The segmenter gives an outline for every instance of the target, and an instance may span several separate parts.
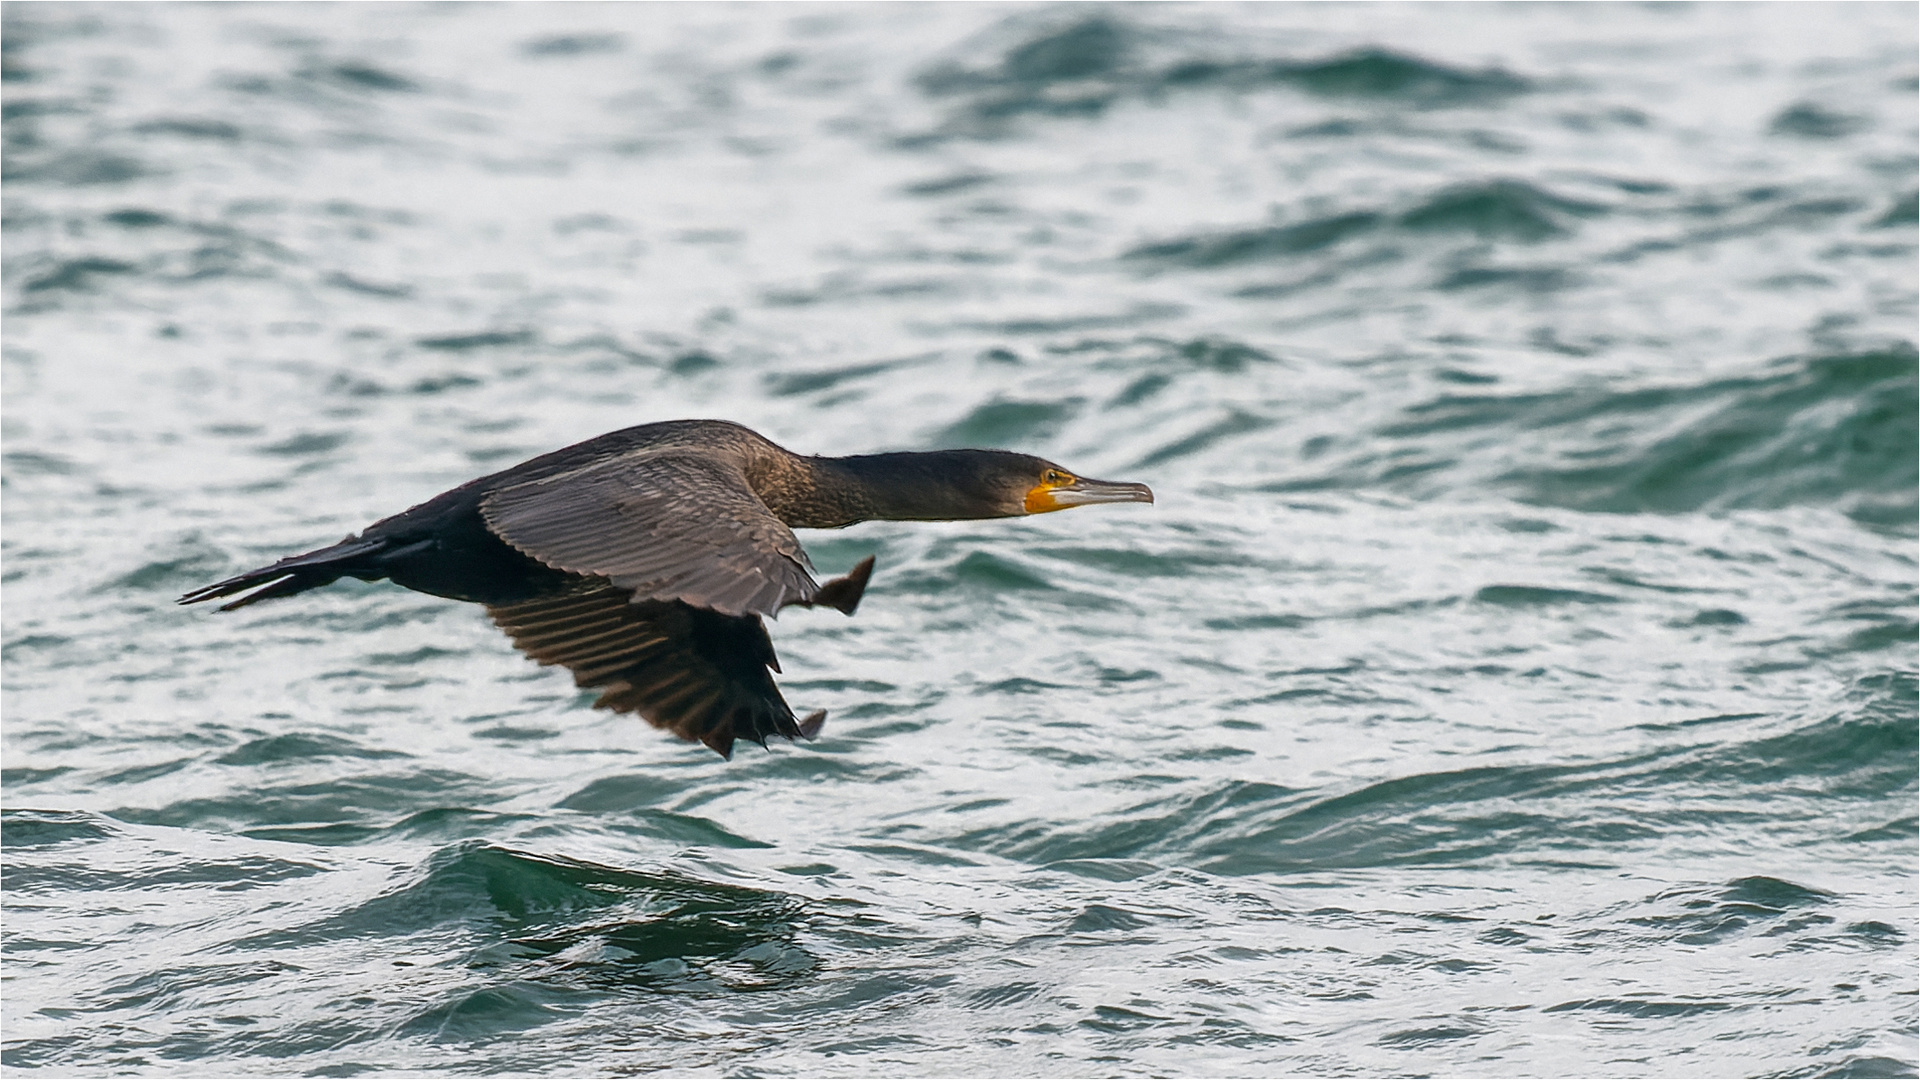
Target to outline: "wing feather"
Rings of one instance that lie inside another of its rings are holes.
[[[600,581],[571,594],[488,607],[489,614],[520,650],[542,664],[571,668],[578,686],[603,690],[594,707],[639,714],[652,724],[730,756],[736,738],[764,743],[770,735],[809,738],[817,731],[820,713],[798,722],[769,675],[778,664],[759,615],[731,615],[673,600],[637,600],[624,588]]]
[[[605,578],[640,600],[677,601],[729,615],[771,615],[787,604],[808,602],[820,591],[798,538],[758,499],[738,466],[716,457],[677,450],[638,452],[603,461],[581,470],[507,487],[489,494],[480,506],[488,528],[514,548],[558,570]]]

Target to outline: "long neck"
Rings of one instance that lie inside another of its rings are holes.
[[[961,483],[977,474],[972,450],[888,453],[838,458],[803,458],[813,479],[812,492],[776,510],[791,527],[834,528],[865,520],[954,520],[1003,516],[1013,511],[990,506]]]

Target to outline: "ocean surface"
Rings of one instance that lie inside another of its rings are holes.
[[[1914,1076],[1920,1064],[1920,846],[1916,826],[1916,6],[1906,5],[5,4],[4,11],[4,969],[1,1067],[14,1076],[703,1075]],[[970,524],[873,523],[802,536],[823,576],[879,556],[858,617],[795,608],[771,628],[795,709],[831,711],[820,741],[719,756],[591,707],[566,674],[522,658],[476,607],[358,581],[229,614],[173,604],[186,589],[331,541],[470,478],[611,429],[682,416],[735,419],[804,454],[995,445],[1154,488],[1159,502]]]

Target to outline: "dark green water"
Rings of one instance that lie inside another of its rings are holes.
[[[4,1070],[53,1076],[454,1074],[1912,1076],[1920,1059],[1916,696],[1915,13],[1912,5],[1086,6],[67,5],[4,5],[4,927]],[[879,557],[858,617],[795,609],[773,629],[790,701],[832,713],[820,742],[719,758],[590,707],[564,674],[523,660],[474,607],[358,582],[224,616],[171,603],[183,590],[336,538],[478,474],[623,425],[698,415],[737,419],[804,453],[998,444],[1155,487],[1160,502],[990,523],[870,524],[802,537],[824,574]]]

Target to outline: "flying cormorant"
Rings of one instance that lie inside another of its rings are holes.
[[[1148,486],[1086,479],[1039,457],[998,450],[908,452],[834,458],[796,455],[737,423],[694,419],[641,425],[603,435],[466,483],[328,547],[288,558],[188,593],[177,602],[190,604],[254,590],[220,608],[229,610],[327,585],[343,576],[392,582],[431,595],[485,604],[494,622],[533,660],[571,668],[578,686],[603,690],[594,707],[631,713],[728,757],[737,738],[765,744],[768,735],[813,739],[826,717],[822,711],[797,721],[768,673],[780,668],[762,620],[789,605],[828,606],[852,615],[874,567],[871,555],[843,577],[819,584],[792,528],[839,528],[864,520],[956,520],[1019,516],[1105,502],[1153,502]]]

